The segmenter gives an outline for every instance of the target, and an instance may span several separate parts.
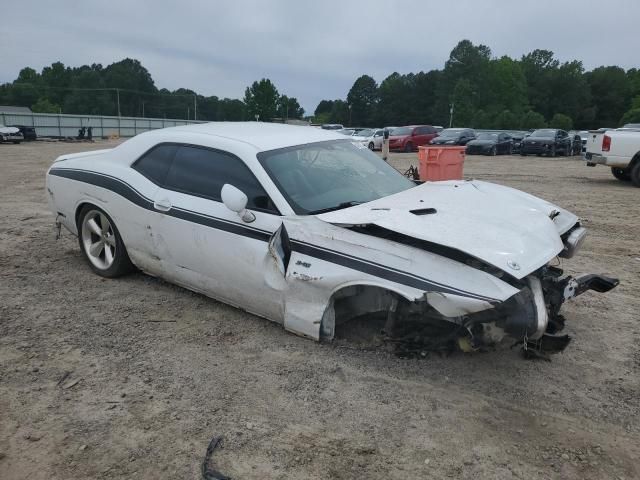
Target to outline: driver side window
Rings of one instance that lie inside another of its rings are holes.
[[[176,149],[173,161],[167,173],[164,188],[220,202],[222,186],[227,183],[236,187],[246,194],[248,198],[247,208],[274,214],[280,214],[261,185],[249,169],[238,157],[224,152],[192,146],[182,145]]]

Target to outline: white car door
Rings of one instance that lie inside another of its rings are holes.
[[[269,239],[282,223],[279,213],[258,181],[241,159],[229,153],[195,146],[179,145],[162,186],[158,190],[154,199],[154,209],[162,214],[152,226],[153,247],[162,264],[162,276],[171,281],[276,321],[281,321],[283,316],[282,282],[275,263],[268,250]],[[221,202],[221,189],[224,184],[231,184],[245,193],[248,198],[247,208],[255,214],[255,220],[248,224]]]

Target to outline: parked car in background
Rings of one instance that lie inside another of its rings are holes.
[[[499,154],[511,154],[513,151],[513,140],[509,134],[502,132],[479,132],[474,140],[469,141],[466,146],[466,153],[469,154],[489,155],[493,156]]]
[[[589,132],[585,130],[581,131],[577,133],[580,135],[582,143],[582,154],[586,153],[587,149],[587,143],[589,136]]]
[[[622,181],[632,181],[635,186],[640,187],[640,130],[623,128],[622,129],[602,131],[591,131],[585,155],[587,166],[604,165],[610,167],[614,177]]]
[[[327,130],[340,130],[344,128],[342,124],[323,124],[321,127],[322,129]]]
[[[640,131],[640,123],[627,123],[629,124],[625,124],[621,129],[630,130],[636,130]]]
[[[442,126],[433,126],[433,127],[438,133],[442,131],[445,128]]]
[[[538,129],[533,131],[530,135],[524,138],[521,144],[520,154],[523,156],[530,154],[543,155],[554,157],[560,152],[565,155],[569,155],[571,151],[572,140],[569,137],[566,131],[557,129]]]
[[[355,131],[355,129],[351,128],[342,128],[344,129],[336,130],[337,132],[346,136],[350,136],[354,135]]]
[[[520,152],[521,144],[522,140],[528,135],[528,132],[522,131],[506,131],[508,132],[504,132],[509,134],[513,140],[513,148],[512,152],[514,153],[518,153]]]
[[[465,128],[449,128],[441,131],[438,136],[431,140],[429,144],[440,145],[459,145],[464,146],[471,140],[475,139],[476,135],[473,129]]]
[[[10,126],[13,127],[18,128],[18,129],[23,136],[24,140],[31,141],[36,140],[37,136],[35,128],[31,126],[15,125]]]
[[[580,155],[582,151],[582,137],[580,136],[578,131],[568,131],[568,135],[571,141],[571,148],[570,155]]]
[[[0,142],[7,142],[7,143],[11,142],[15,144],[18,144],[25,139],[22,134],[18,128],[14,127],[8,127],[0,124]]]
[[[392,151],[402,151],[409,152],[417,150],[417,147],[427,145],[431,140],[437,136],[437,132],[434,127],[427,125],[413,125],[411,126],[407,126],[394,128],[390,133],[389,142],[389,149]]]
[[[371,150],[382,150],[383,137],[384,133],[383,129],[377,128],[372,129],[370,128],[366,128],[360,130],[354,134],[354,137],[357,137],[360,142],[365,146]]]

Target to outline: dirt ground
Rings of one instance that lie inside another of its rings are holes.
[[[200,478],[201,462],[211,436],[224,436],[223,448],[212,455],[216,469],[236,479],[304,479],[510,478],[617,479],[640,478],[640,331],[638,327],[640,264],[638,201],[640,190],[615,180],[606,168],[587,168],[579,158],[467,157],[465,175],[512,186],[547,199],[579,214],[591,232],[579,256],[563,265],[570,272],[598,272],[620,277],[621,285],[606,296],[588,292],[563,308],[573,343],[550,362],[524,360],[516,349],[477,354],[431,355],[421,360],[401,359],[383,351],[358,348],[342,342],[321,345],[286,332],[279,326],[236,309],[141,274],[110,281],[94,275],[81,257],[76,239],[66,233],[56,242],[52,217],[45,202],[44,175],[53,158],[60,154],[110,146],[108,142],[77,144],[35,142],[19,145],[0,145],[0,479]],[[390,160],[397,168],[407,168],[416,155],[397,154]]]

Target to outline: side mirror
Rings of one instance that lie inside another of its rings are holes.
[[[221,190],[221,200],[228,209],[237,213],[244,222],[249,223],[253,222],[256,218],[254,214],[245,208],[248,202],[248,198],[242,191],[230,184],[224,184]]]

